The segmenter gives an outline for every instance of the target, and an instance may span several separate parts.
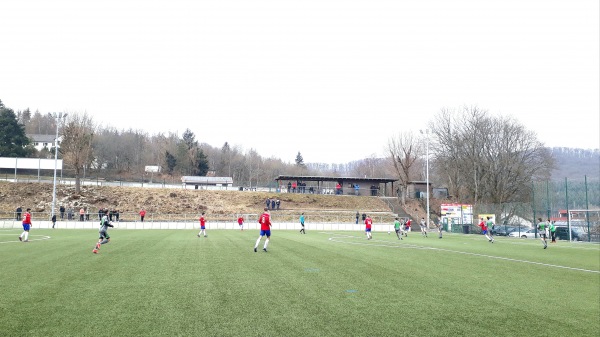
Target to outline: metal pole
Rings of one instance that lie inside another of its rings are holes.
[[[569,206],[568,189],[568,180],[566,176],[565,178],[565,197],[566,201],[567,219],[567,225],[569,236],[569,241],[571,241],[571,218],[569,210]]]
[[[430,192],[429,183],[429,130],[427,129],[426,128],[425,133],[423,133],[423,130],[419,130],[421,134],[423,134],[425,134],[426,138],[426,188],[427,192],[426,201],[426,222],[427,229],[429,227],[430,219],[430,211],[429,196]]]
[[[58,139],[59,121],[62,116],[62,112],[58,114],[54,113],[54,117],[56,120],[56,126],[55,151],[55,164],[54,171],[53,184],[52,205],[51,214],[51,218],[55,215],[56,193],[56,185],[57,165],[58,143]]]
[[[537,222],[536,215],[535,194],[535,182],[532,181],[532,200],[533,216],[533,220],[534,234],[534,238],[537,238],[537,225],[536,220]]]
[[[549,182],[547,179],[546,183],[547,201],[547,219],[549,222],[550,218],[551,208],[550,204],[549,189]]]
[[[427,140],[426,151],[426,177],[427,199],[427,206],[426,204],[427,210],[427,219],[426,228],[429,228],[430,220],[430,197],[429,176],[429,131],[427,128],[426,133]]]
[[[584,179],[585,184],[586,204],[586,220],[588,227],[588,242],[591,242],[591,232],[589,214],[589,207],[588,192],[587,175],[584,175],[585,181]]]

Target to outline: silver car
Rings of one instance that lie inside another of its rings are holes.
[[[536,231],[534,228],[530,228],[532,229],[517,231],[510,232],[508,236],[514,238],[535,238]],[[538,232],[538,238],[539,236],[539,230]]]

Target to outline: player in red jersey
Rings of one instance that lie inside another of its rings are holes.
[[[30,208],[27,208],[27,209],[23,217],[22,225],[24,230],[20,236],[19,235],[19,240],[24,242],[28,242],[28,239],[29,231],[31,227],[31,217]]]
[[[270,240],[271,231],[271,227],[270,214],[268,208],[264,208],[264,213],[259,217],[258,221],[261,225],[260,234],[259,238],[256,241],[254,248],[254,252],[257,252],[257,248],[260,243],[262,237],[266,235],[266,238],[263,249],[264,252],[267,252],[267,247]]]
[[[405,237],[407,237],[407,233],[411,230],[411,220],[409,217],[405,224]]]
[[[492,242],[492,240],[488,234],[488,227],[485,220],[482,218],[480,218],[480,221],[478,225],[481,229],[482,230],[482,234],[487,238],[489,242]]]
[[[243,223],[244,219],[243,219],[242,215],[240,215],[237,221],[238,221],[238,223],[240,230],[244,231],[243,230]]]
[[[200,227],[201,227],[200,231],[197,236],[200,237],[202,234],[204,237],[208,237],[207,236],[205,228],[206,221],[204,217],[205,213],[206,212],[202,212],[202,213],[199,220],[200,222]]]
[[[367,215],[366,219],[365,217],[365,222],[364,222],[366,226],[366,235],[368,240],[372,239],[371,226],[372,228],[372,219]]]

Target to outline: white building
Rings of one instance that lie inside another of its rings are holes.
[[[35,148],[39,151],[40,151],[45,148],[49,150],[51,150],[54,146],[55,135],[30,134],[26,135],[32,142]],[[58,144],[60,148],[62,137],[63,136],[59,136]]]

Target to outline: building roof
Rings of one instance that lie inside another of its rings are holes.
[[[33,140],[33,142],[48,143],[53,143],[55,139],[56,135],[35,134],[27,134],[26,136],[29,138]]]
[[[388,183],[397,181],[399,179],[393,178],[377,178],[355,177],[344,177],[322,176],[304,176],[284,175],[280,175],[275,179],[276,181],[283,180],[290,180],[313,181],[356,181],[378,183]]]
[[[233,178],[231,177],[216,177],[196,176],[183,176],[181,179],[183,183],[188,184],[233,184]]]

